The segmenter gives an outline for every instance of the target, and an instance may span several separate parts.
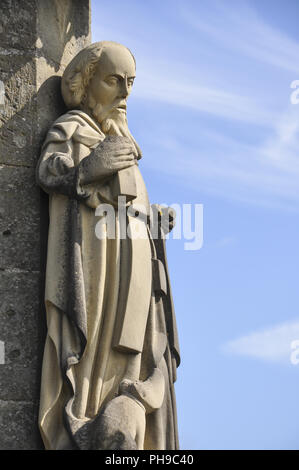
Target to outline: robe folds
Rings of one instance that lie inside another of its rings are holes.
[[[118,395],[120,382],[124,379],[145,381],[155,369],[159,369],[163,377],[165,389],[162,407],[147,412],[144,449],[178,449],[178,444],[174,387],[176,368],[179,364],[179,351],[173,307],[155,289],[153,281],[153,261],[157,261],[157,251],[146,220],[142,222],[147,235],[141,239],[120,238],[121,221],[116,210],[114,238],[96,236],[96,227],[101,217],[96,216],[95,210],[100,204],[113,203],[110,178],[98,183],[81,187],[79,183],[77,167],[80,161],[91,153],[106,136],[90,116],[79,110],[73,110],[59,118],[53,125],[46,138],[37,168],[37,182],[49,195],[49,228],[45,299],[48,332],[45,345],[42,374],[39,419],[40,430],[46,449],[85,449],[89,447],[80,434],[80,430],[94,420],[105,404]],[[134,167],[137,190],[137,197],[131,204],[142,204],[148,216],[150,207],[146,190],[137,162]],[[136,223],[133,217],[126,216],[126,224]],[[168,292],[170,287],[167,277]]]

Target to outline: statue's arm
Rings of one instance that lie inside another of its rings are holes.
[[[70,197],[74,197],[80,199],[85,197],[85,192],[80,183],[79,167],[74,165],[74,161],[72,157],[73,150],[71,141],[66,141],[62,142],[51,142],[45,147],[42,153],[37,166],[36,175],[37,183],[41,186],[43,190],[50,194],[55,193],[59,193]]]
[[[72,143],[72,141],[54,142],[49,143],[45,148],[38,163],[37,170],[37,182],[48,193],[59,193],[80,199],[88,196],[84,190],[84,186],[94,183],[104,181],[115,174],[120,170],[130,167],[136,163],[136,156],[133,152],[132,143],[123,137],[115,136],[111,136],[102,141],[95,149],[76,166],[74,165]]]

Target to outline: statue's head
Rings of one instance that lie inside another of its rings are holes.
[[[127,125],[126,110],[127,100],[132,88],[136,72],[135,59],[129,49],[122,45],[111,41],[102,41],[90,45],[78,53],[66,68],[62,78],[62,94],[66,104],[69,109],[81,109],[93,117],[99,124],[103,132],[107,135],[118,135],[129,136],[134,142],[139,154],[141,153],[139,148],[136,142],[131,135]]]
[[[131,91],[135,76],[135,60],[132,54],[126,47],[114,42],[105,41],[92,44],[81,51],[74,58],[67,67],[62,78],[62,94],[66,104],[69,109],[81,109],[93,115],[101,125],[109,117],[115,118],[118,115],[126,115],[126,101]]]

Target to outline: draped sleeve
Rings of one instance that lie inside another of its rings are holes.
[[[36,175],[37,182],[47,194],[57,193],[80,200],[86,198],[87,194],[81,186],[79,181],[78,166],[75,166],[73,158],[73,147],[72,136],[70,134],[71,129],[67,130],[59,126],[54,126],[49,132],[42,150],[41,156],[37,166]]]

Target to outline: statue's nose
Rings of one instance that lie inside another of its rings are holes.
[[[121,97],[123,98],[127,98],[129,94],[127,79],[127,77],[126,77],[122,80],[121,87]]]

